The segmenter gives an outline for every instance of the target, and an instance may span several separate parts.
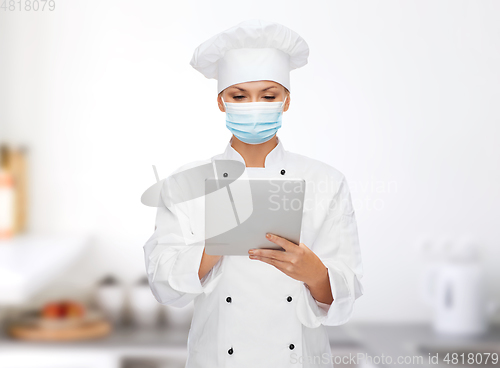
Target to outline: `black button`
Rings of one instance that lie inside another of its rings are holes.
[[[289,346],[290,350],[293,350],[294,348],[294,344],[290,344]]]
[[[232,300],[231,297],[227,297],[226,300],[228,303],[231,303]]]
[[[223,176],[226,177],[228,176],[228,173],[224,173]]]
[[[292,297],[290,296],[288,296],[287,299],[288,302],[291,302],[292,301]]]
[[[228,352],[230,355],[233,354],[233,350],[231,347],[228,351]]]
[[[281,171],[282,176],[283,175],[285,174],[285,170],[283,168]]]

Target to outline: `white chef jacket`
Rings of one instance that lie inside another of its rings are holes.
[[[278,145],[265,157],[265,168],[245,168],[248,177],[289,177],[306,179],[306,187],[300,240],[316,254],[326,266],[334,300],[330,305],[316,301],[305,284],[290,277],[270,264],[244,256],[223,256],[200,281],[198,273],[204,248],[204,241],[186,241],[185,234],[204,235],[204,199],[200,198],[180,204],[158,207],[156,219],[156,230],[144,246],[146,268],[151,289],[160,304],[182,307],[194,300],[194,313],[188,337],[188,357],[185,368],[228,368],[263,367],[282,368],[333,367],[329,340],[324,326],[334,326],[346,323],[352,315],[355,300],[363,294],[362,278],[363,270],[355,215],[346,178],[340,171],[321,161],[285,150],[278,136]],[[224,152],[207,160],[238,160],[245,163],[244,158],[231,146],[232,137]],[[174,173],[193,167],[191,163],[178,168]],[[167,195],[168,191],[162,191],[162,196]]]

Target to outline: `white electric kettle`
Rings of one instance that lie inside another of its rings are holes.
[[[430,259],[424,274],[422,286],[423,295],[426,302],[433,307],[433,327],[436,332],[445,334],[466,335],[480,335],[486,332],[489,325],[489,321],[496,309],[495,303],[487,300],[486,280],[482,265],[478,257],[477,249],[472,243],[466,243],[459,247],[451,247],[451,243],[445,243],[440,252]]]

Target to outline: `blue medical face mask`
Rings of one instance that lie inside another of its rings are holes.
[[[281,126],[282,120],[283,109],[286,99],[284,101],[272,102],[227,103],[223,100],[226,111],[226,127],[240,140],[249,144],[258,144],[263,143],[271,139],[276,133]]]

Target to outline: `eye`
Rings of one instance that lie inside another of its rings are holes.
[[[233,96],[233,99],[237,99],[236,100],[244,98],[244,96]]]
[[[265,99],[272,100],[276,98],[275,96],[264,96]]]

